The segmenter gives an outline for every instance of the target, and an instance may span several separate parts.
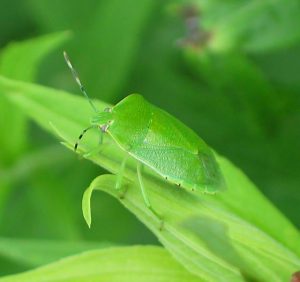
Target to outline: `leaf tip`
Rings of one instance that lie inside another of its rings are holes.
[[[83,216],[89,228],[91,228],[91,210],[90,199],[92,194],[92,190],[89,186],[85,191],[83,195],[82,202],[82,208]]]

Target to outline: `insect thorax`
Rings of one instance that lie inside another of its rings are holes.
[[[95,116],[92,117],[91,122],[92,125],[102,126],[108,124],[111,120],[112,122],[113,117],[111,112],[107,111],[97,113]]]

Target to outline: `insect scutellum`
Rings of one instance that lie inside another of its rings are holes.
[[[85,128],[79,136],[77,141],[74,146],[74,149],[76,152],[79,142],[87,131],[93,128],[97,128],[101,130],[101,134],[106,132],[112,119],[112,112],[111,108],[105,108],[103,112],[100,112],[96,107],[93,102],[89,97],[79,77],[78,73],[74,67],[73,66],[66,52],[65,51],[63,52],[65,60],[72,73],[73,77],[78,85],[79,85],[80,90],[82,93],[86,98],[91,106],[95,112],[95,114],[92,119],[91,122],[91,126]]]

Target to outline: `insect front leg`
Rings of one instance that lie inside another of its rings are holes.
[[[91,127],[90,125],[87,129],[86,127],[79,136],[75,144],[74,145],[74,150],[76,153],[79,143],[84,135],[87,134],[85,133],[91,129],[96,128],[98,127],[93,125]]]
[[[98,147],[95,148],[89,151],[83,155],[83,157],[87,158],[92,156],[98,154],[102,149],[101,145],[103,144],[104,134],[101,130],[99,133],[99,140]]]
[[[146,192],[142,179],[141,168],[142,170],[142,164],[139,162],[137,165],[137,172],[139,184],[140,186],[143,199],[148,209],[157,217],[160,222],[160,226],[159,229],[162,230],[163,224],[163,220],[161,217],[153,208],[146,193]]]
[[[103,138],[104,135],[102,131],[100,131],[98,144],[101,145],[103,144],[103,140],[104,136]]]

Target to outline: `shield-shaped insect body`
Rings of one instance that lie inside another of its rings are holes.
[[[94,125],[98,125],[101,128],[105,128],[105,132],[110,135],[117,145],[125,151],[132,157],[137,160],[163,177],[170,182],[181,186],[189,190],[195,190],[208,193],[214,193],[221,189],[223,184],[223,179],[218,165],[213,152],[199,136],[181,122],[166,112],[153,105],[148,102],[139,94],[131,94],[118,103],[108,111],[96,115],[94,119]]]
[[[131,94],[112,107],[99,112],[89,98],[76,72],[65,53],[65,58],[71,70],[76,81],[79,85],[82,92],[88,100],[96,113],[92,120],[91,126],[84,130],[79,137],[79,141],[87,130],[91,128],[98,128],[104,133],[110,135],[114,142],[131,157],[137,161],[137,173],[139,182],[144,200],[147,206],[159,217],[157,213],[152,208],[146,194],[142,179],[141,166],[144,165],[155,172],[169,182],[177,185],[191,191],[198,191],[206,193],[215,193],[223,188],[225,184],[220,170],[213,152],[209,147],[197,134],[174,117],[161,109],[149,103],[140,94]],[[120,187],[121,177],[126,164],[125,158],[121,166],[120,172],[116,186],[117,190]],[[75,145],[75,150],[77,149],[78,141]]]

